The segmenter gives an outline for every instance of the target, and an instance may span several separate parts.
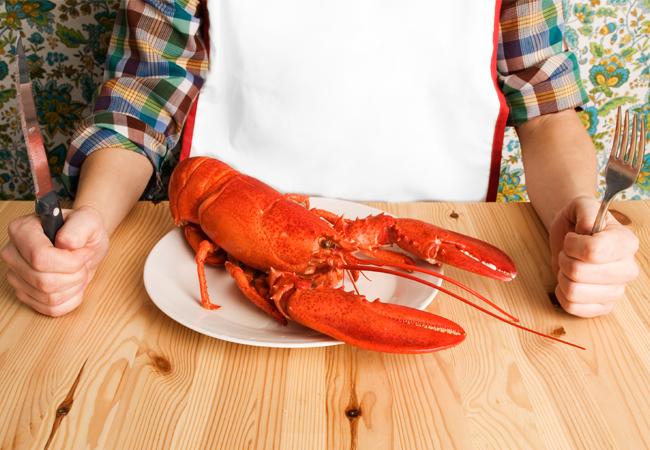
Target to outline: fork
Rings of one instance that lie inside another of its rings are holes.
[[[619,105],[617,113],[617,118],[612,150],[606,168],[605,176],[606,186],[604,197],[597,215],[596,221],[592,230],[592,235],[601,231],[604,224],[606,213],[611,202],[618,193],[633,186],[638,178],[643,161],[646,137],[644,121],[641,120],[639,146],[637,150],[637,115],[635,114],[632,121],[631,142],[628,148],[628,138],[630,134],[629,123],[629,114],[626,110],[623,129],[621,133],[621,109]],[[620,135],[622,134],[622,142],[619,147]]]

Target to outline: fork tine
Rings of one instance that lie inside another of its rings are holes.
[[[643,160],[645,152],[646,139],[645,126],[644,120],[641,120],[641,126],[639,144],[639,148],[636,156],[635,167],[637,170],[639,173],[643,164]]]
[[[622,140],[621,145],[619,149],[617,149],[616,155],[616,159],[620,160],[624,160],[625,156],[627,152],[627,148],[629,133],[629,115],[626,110],[625,115],[624,122],[622,130]]]
[[[646,143],[645,126],[644,120],[634,113],[630,139],[630,127],[629,112],[626,111],[623,129],[620,128],[621,118],[621,108],[619,107],[617,113],[617,118],[613,145],[610,157],[605,169],[605,179],[606,187],[601,205],[592,230],[592,235],[601,231],[604,225],[608,207],[617,194],[633,186],[638,178],[643,161]],[[621,132],[623,133],[621,146],[618,146]],[[639,137],[637,127],[639,121],[641,130]],[[628,148],[628,140],[632,140]]]
[[[625,150],[625,155],[621,157],[625,163],[631,166],[634,164],[634,159],[637,149],[637,115],[633,114],[632,128],[631,135],[631,142],[628,148],[623,150]]]
[[[618,153],[621,128],[621,107],[619,106],[617,110],[617,117],[616,121],[615,132],[612,145],[612,149],[610,155],[610,159],[614,158],[616,160]]]

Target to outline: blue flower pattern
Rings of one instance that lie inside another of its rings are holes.
[[[103,78],[103,66],[119,0],[0,0],[0,163],[0,199],[33,199],[28,163],[20,129],[14,86],[10,74],[17,34],[22,31],[35,93],[40,95],[39,116],[56,188],[65,199],[68,195],[59,179],[70,136],[79,119],[89,113],[93,93]],[[604,170],[612,140],[617,106],[638,112],[645,122],[650,139],[650,0],[563,0],[566,18],[565,41],[578,58],[590,102],[578,113],[596,147],[600,172],[600,193],[604,192]],[[520,148],[514,129],[508,128],[505,135],[499,184],[498,201],[527,201]],[[621,196],[630,199],[650,199],[650,154],[644,160],[644,167],[638,183]]]
[[[576,55],[581,66],[581,75],[590,100],[578,114],[596,147],[599,170],[599,196],[603,195],[605,190],[604,173],[613,138],[617,107],[639,113],[646,124],[647,138],[650,139],[650,0],[606,0],[576,1],[564,0],[566,20],[565,43]],[[512,151],[518,141],[514,129],[507,129],[504,143],[498,201],[519,201],[521,191],[525,192],[525,176],[520,153]],[[642,172],[636,185],[620,194],[616,199],[650,199],[650,154],[644,158]]]
[[[60,179],[71,136],[79,121],[90,112],[90,106],[93,94],[103,79],[103,64],[120,0],[0,0],[0,132],[0,200],[30,200],[35,197],[18,112],[15,84],[11,75],[17,36],[22,33],[28,67],[32,81],[36,108],[55,188],[63,199],[70,198]]]

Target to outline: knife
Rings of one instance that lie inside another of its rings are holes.
[[[41,218],[42,225],[44,232],[53,244],[57,232],[64,223],[58,196],[54,190],[39,124],[37,116],[27,64],[20,35],[19,34],[16,46],[16,80],[21,122],[30,164],[36,194],[35,211]]]

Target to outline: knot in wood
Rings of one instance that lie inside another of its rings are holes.
[[[157,356],[153,358],[153,362],[155,366],[161,373],[166,374],[170,372],[171,372],[172,366],[171,368],[171,363],[166,359],[165,358],[160,356]]]
[[[559,326],[549,333],[552,336],[558,337],[566,335],[566,331],[563,326]]]
[[[632,220],[627,216],[621,212],[616,210],[610,209],[609,211],[614,217],[618,222],[625,226],[631,225],[632,224]]]
[[[66,415],[69,413],[69,409],[66,407],[59,407],[56,412],[56,416],[58,417]]]
[[[459,214],[454,211],[452,211],[452,214],[451,212],[450,217],[454,219],[458,219],[459,218]]]
[[[359,417],[361,415],[361,411],[356,409],[351,409],[347,411],[346,412],[346,416],[351,419]]]

